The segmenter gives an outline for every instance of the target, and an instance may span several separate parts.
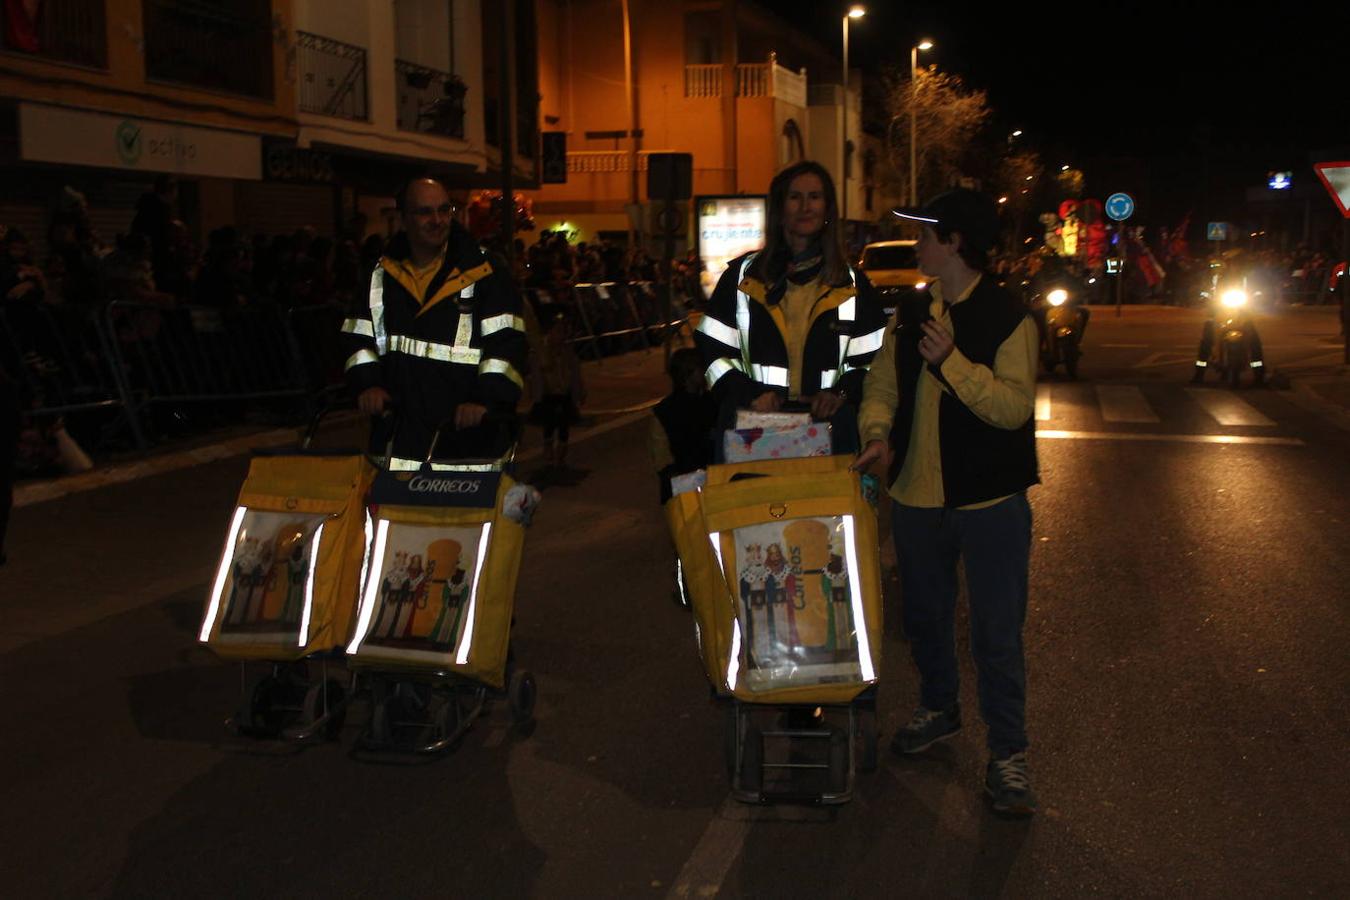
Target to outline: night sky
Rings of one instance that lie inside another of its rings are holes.
[[[1293,169],[1296,178],[1313,179],[1307,154],[1313,150],[1350,145],[1350,3],[1281,3],[1261,11],[1239,12],[1237,3],[1029,4],[874,0],[851,28],[850,63],[870,73],[890,65],[907,66],[909,46],[924,36],[938,45],[919,59],[960,75],[972,86],[986,90],[1000,128],[1020,128],[1048,166],[1070,164],[1085,170],[1090,195],[1104,195],[1122,187],[1148,195],[1159,225],[1203,203],[1201,182],[1207,162],[1211,178],[1210,215],[1230,214],[1241,202],[1244,188],[1261,184],[1268,169]],[[766,2],[780,15],[811,23],[819,34],[836,36],[829,48],[836,54],[844,2]]]

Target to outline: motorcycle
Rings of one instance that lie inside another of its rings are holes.
[[[1258,339],[1253,322],[1247,311],[1249,300],[1247,291],[1238,287],[1230,287],[1219,293],[1216,313],[1213,319],[1205,323],[1205,331],[1202,338],[1202,358],[1207,356],[1210,367],[1219,369],[1223,381],[1231,388],[1239,387],[1243,371],[1252,370],[1257,381],[1261,380],[1263,362],[1260,358]]]
[[[1063,287],[1055,287],[1033,299],[1033,313],[1041,327],[1041,362],[1047,372],[1053,373],[1058,365],[1063,363],[1066,374],[1072,379],[1077,379],[1082,336],[1087,323],[1088,314],[1074,293]]]

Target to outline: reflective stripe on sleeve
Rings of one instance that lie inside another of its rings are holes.
[[[499,331],[507,329],[512,329],[525,332],[525,324],[522,317],[507,313],[483,319],[480,325],[481,336],[486,337]]]
[[[696,330],[710,338],[732,348],[739,349],[741,344],[740,333],[736,328],[727,325],[710,315],[704,314]]]
[[[343,323],[341,330],[345,333],[368,337],[374,337],[373,324],[371,320],[354,318],[348,318]]]
[[[821,372],[820,387],[823,390],[831,389],[839,378],[839,371],[833,370],[826,370]]]
[[[785,388],[789,386],[789,370],[785,367],[751,364],[751,375],[757,381],[766,385]]]
[[[400,353],[411,356],[445,362],[468,365],[479,365],[481,358],[481,351],[473,348],[457,347],[420,340],[398,335],[390,335],[387,340],[389,353]]]
[[[880,349],[884,339],[886,328],[884,326],[868,334],[854,337],[849,341],[847,355],[854,356],[874,352]]]
[[[379,358],[376,353],[368,349],[361,349],[350,356],[347,360],[344,366],[344,372],[348,371],[357,366],[379,362]]]
[[[524,385],[523,378],[511,364],[504,360],[493,358],[483,359],[479,367],[479,375],[496,374],[507,378],[523,390]]]
[[[716,384],[724,375],[731,371],[741,369],[739,361],[726,358],[720,358],[713,361],[706,370],[705,377],[710,388]]]

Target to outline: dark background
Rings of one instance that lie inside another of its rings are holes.
[[[960,75],[970,87],[986,90],[998,130],[1024,129],[1023,138],[1052,172],[1065,163],[1084,170],[1090,197],[1128,189],[1139,197],[1141,224],[1171,224],[1191,210],[1197,218],[1239,218],[1246,189],[1263,185],[1269,170],[1292,170],[1296,181],[1314,181],[1309,153],[1350,144],[1350,3],[1293,3],[1237,9],[1237,5],[1147,2],[1128,4],[1008,4],[875,0],[850,30],[850,64],[872,76],[891,66],[907,69],[910,46],[923,37],[936,43],[919,61]],[[845,3],[784,0],[767,4],[784,17],[809,22],[836,55]]]

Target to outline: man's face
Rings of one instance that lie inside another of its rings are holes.
[[[923,225],[916,246],[919,270],[930,278],[939,276],[952,256],[956,255],[957,235],[953,234],[947,242],[943,242],[929,225]]]
[[[439,251],[447,239],[453,208],[446,190],[438,183],[430,180],[420,180],[409,187],[402,218],[404,227],[414,248],[429,253]]]

